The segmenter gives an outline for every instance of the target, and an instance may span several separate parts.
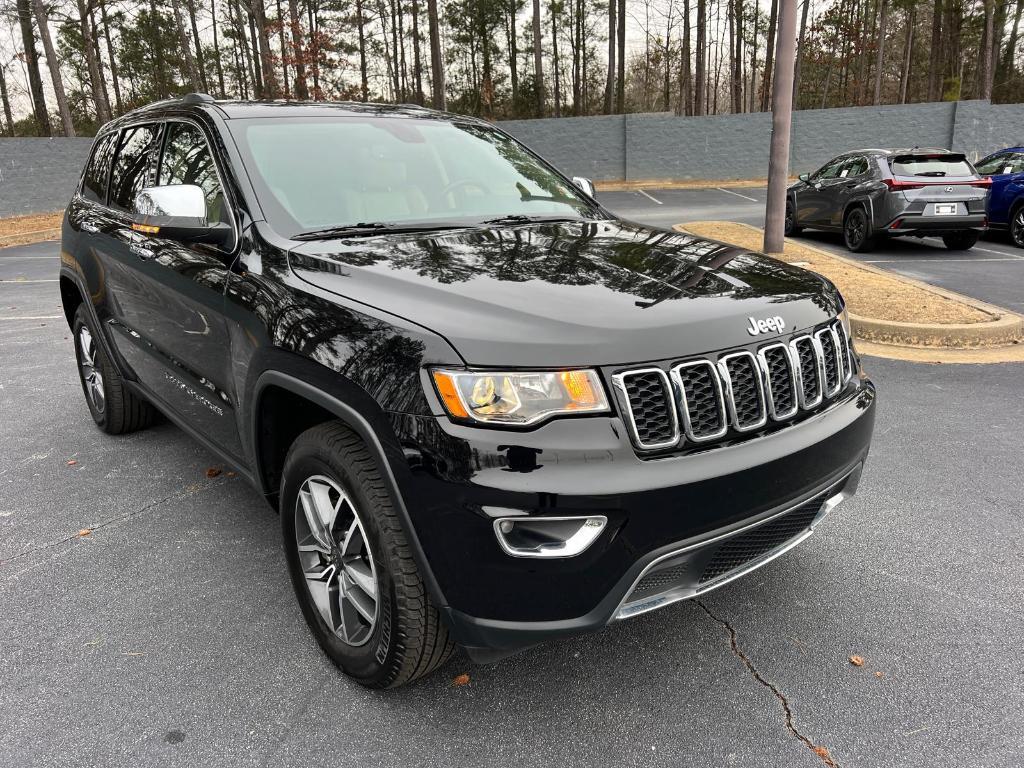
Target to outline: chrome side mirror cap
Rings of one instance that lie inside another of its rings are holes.
[[[201,187],[190,184],[180,184],[143,188],[134,199],[135,213],[140,216],[164,216],[177,218],[200,219],[206,220],[207,210],[205,195]]]
[[[577,176],[571,178],[575,186],[576,186],[587,195],[592,198],[596,198],[596,190],[593,182],[588,178]]]

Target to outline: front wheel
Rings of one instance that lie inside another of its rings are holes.
[[[377,463],[360,438],[340,422],[333,421],[311,428],[296,439],[285,461],[280,502],[283,538],[290,576],[305,619],[322,649],[341,670],[366,687],[395,688],[433,671],[449,658],[455,646],[426,590]]]
[[[851,252],[867,252],[873,249],[875,241],[870,229],[870,223],[864,208],[856,207],[849,211],[844,222],[843,232],[845,245]]]
[[[965,251],[971,249],[977,242],[979,238],[979,233],[972,231],[961,231],[948,234],[942,237],[944,243],[947,249],[957,251]]]
[[[784,230],[784,236],[791,237],[799,235],[801,231],[801,227],[796,224],[796,217],[795,208],[792,200],[787,200],[785,209]]]
[[[1012,241],[1019,247],[1024,248],[1024,204],[1020,204],[1013,213],[1010,223],[1010,233]]]

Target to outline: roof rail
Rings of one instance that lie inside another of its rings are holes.
[[[216,100],[211,95],[204,93],[199,93],[193,92],[185,95],[182,99],[182,103],[189,105],[212,103]]]

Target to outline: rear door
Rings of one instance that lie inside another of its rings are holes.
[[[990,221],[999,224],[1007,224],[1010,206],[1024,187],[1024,153],[1014,152],[1001,152],[990,156],[979,162],[976,166],[978,173],[990,177],[992,183],[988,209]]]
[[[827,203],[830,216],[830,224],[837,227],[842,225],[844,212],[847,204],[856,193],[857,189],[867,178],[868,164],[867,158],[861,155],[856,155],[848,158],[839,168],[835,182],[828,187],[828,199]]]

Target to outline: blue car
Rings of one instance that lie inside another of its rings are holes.
[[[989,225],[1000,230],[1008,228],[1013,242],[1019,247],[1024,248],[1024,145],[1000,150],[988,156],[974,165],[980,174],[991,177],[991,190],[988,207]]]

